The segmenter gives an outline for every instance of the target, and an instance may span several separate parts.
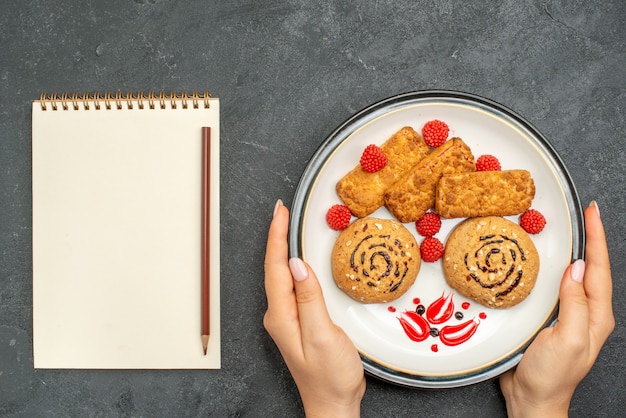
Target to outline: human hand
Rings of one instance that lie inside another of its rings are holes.
[[[289,212],[279,199],[276,205],[272,222],[269,230],[265,261],[265,288],[269,307],[264,317],[264,326],[278,347],[297,385],[307,416],[359,417],[360,405],[366,387],[363,368],[357,350],[344,332],[332,322],[327,311],[319,282],[310,267],[300,259],[294,258],[288,261],[288,250],[287,237]]]
[[[596,202],[592,203],[584,212],[586,239],[586,262],[579,259],[566,268],[561,283],[558,321],[554,326],[541,331],[525,352],[518,366],[500,377],[500,386],[505,398],[508,415],[512,417],[529,417],[536,416],[547,417],[567,416],[570,402],[576,387],[590,370],[607,338],[614,329],[615,323],[612,306],[612,283],[608,251],[604,231]]]

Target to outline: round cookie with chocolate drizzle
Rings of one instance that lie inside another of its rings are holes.
[[[449,285],[463,295],[485,306],[493,308],[508,308],[522,302],[531,292],[535,284],[539,270],[539,256],[531,238],[519,225],[502,217],[493,216],[489,217],[470,218],[460,223],[451,233],[447,241],[442,261],[444,274]]]
[[[419,247],[413,235],[400,223],[394,220],[365,217],[355,221],[340,233],[334,245],[331,258],[332,273],[338,287],[355,300],[364,303],[381,303],[393,301],[403,295],[414,283],[421,266]]]

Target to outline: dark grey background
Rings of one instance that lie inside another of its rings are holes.
[[[453,89],[481,95],[502,103],[527,118],[549,139],[567,164],[585,206],[593,198],[598,200],[607,231],[612,261],[617,326],[588,377],[580,384],[571,406],[571,417],[622,416],[626,409],[625,328],[624,236],[626,105],[626,4],[623,0],[387,1],[232,0],[222,1],[113,0],[109,1],[0,1],[0,415],[14,417],[65,416],[215,416],[286,417],[302,415],[297,390],[274,345],[261,326],[266,303],[263,287],[263,261],[266,232],[277,197],[289,204],[306,162],[326,135],[356,111],[376,101],[408,90]],[[223,365],[219,371],[98,371],[34,370],[32,357],[31,234],[31,102],[43,92],[144,91],[207,90],[221,99],[222,319]],[[368,388],[363,403],[363,416],[505,416],[504,404],[496,380],[458,389],[433,391],[405,389],[368,378]]]

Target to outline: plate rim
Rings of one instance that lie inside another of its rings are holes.
[[[332,155],[334,150],[354,132],[364,124],[377,119],[376,113],[383,115],[397,108],[393,107],[406,102],[416,102],[430,100],[450,100],[479,107],[498,114],[502,114],[512,122],[519,125],[531,135],[546,152],[563,189],[571,219],[572,242],[570,259],[584,258],[585,246],[585,236],[582,205],[577,190],[570,174],[559,154],[543,134],[533,125],[518,113],[495,101],[475,94],[460,91],[439,89],[410,91],[382,99],[354,113],[330,133],[321,143],[308,161],[295,190],[292,202],[289,229],[289,257],[302,257],[302,236],[304,217],[311,189],[321,169]],[[421,388],[450,388],[464,386],[488,380],[498,376],[518,364],[524,352],[540,331],[547,327],[553,326],[558,316],[559,299],[547,319],[527,341],[517,351],[478,370],[465,373],[446,376],[429,376],[406,373],[388,368],[376,362],[359,352],[364,369],[367,374],[386,382],[406,387]]]

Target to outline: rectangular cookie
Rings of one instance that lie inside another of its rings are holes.
[[[469,147],[459,138],[452,138],[434,150],[425,158],[416,165],[385,192],[385,203],[391,212],[400,222],[404,223],[416,221],[429,209],[434,207],[437,182],[443,175],[461,172],[475,171],[474,157]]]
[[[436,211],[442,218],[460,218],[490,216],[510,216],[519,214],[530,208],[535,192],[534,182],[529,172],[525,170],[505,170],[503,171],[486,171],[455,174],[444,176],[439,180],[436,196]]]
[[[380,146],[388,161],[386,166],[380,171],[373,173],[365,172],[359,164],[336,183],[336,192],[345,205],[351,210],[352,214],[360,218],[365,217],[384,205],[384,192],[392,185],[406,172],[428,154],[429,148],[420,134],[410,127],[403,127]]]

